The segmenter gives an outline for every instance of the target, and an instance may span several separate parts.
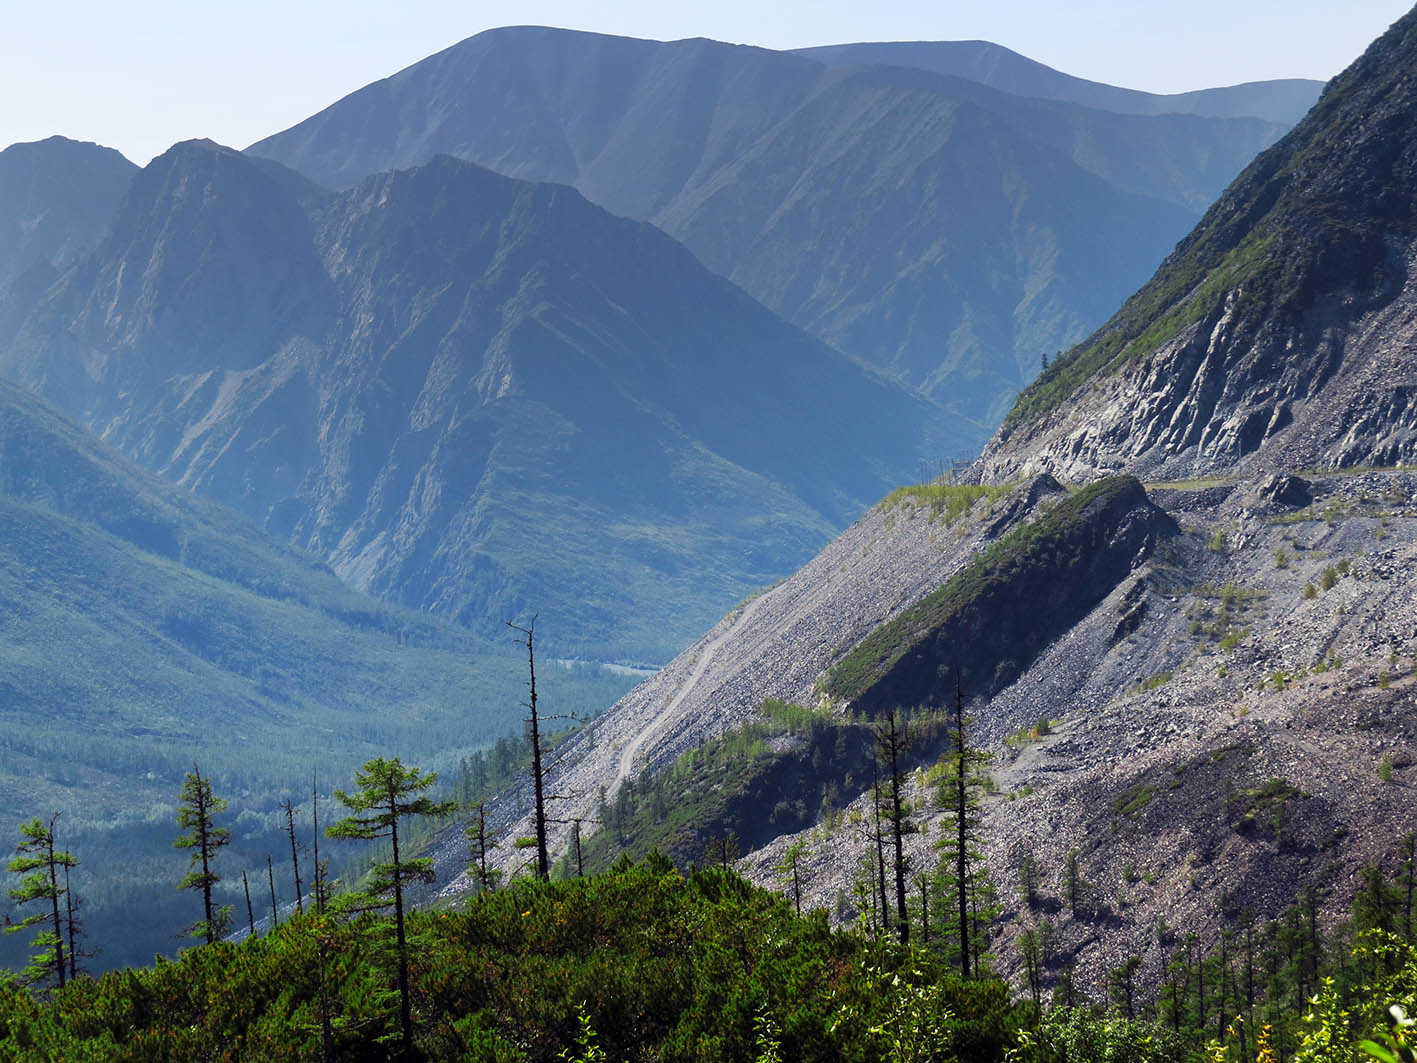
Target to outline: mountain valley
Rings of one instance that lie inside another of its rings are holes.
[[[1258,82],[1162,97],[1070,77],[989,42],[877,42],[777,52],[701,39],[661,42],[530,26],[482,32],[241,151],[192,139],[135,168],[115,152],[58,138],[0,151],[0,708],[6,711],[0,830],[41,841],[46,820],[84,860],[74,882],[104,969],[143,961],[196,907],[174,884],[173,801],[189,827],[204,772],[232,842],[193,947],[175,962],[63,984],[62,943],[38,936],[23,982],[55,960],[54,993],[0,979],[0,1058],[271,1058],[904,1060],[1353,1063],[1367,1034],[1408,1059],[1417,984],[1417,346],[1417,8],[1330,83]],[[305,830],[338,843],[317,885]],[[62,911],[51,846],[48,882],[23,888]],[[215,933],[212,898],[238,918]]]
[[[1156,997],[1185,934],[1207,948],[1312,896],[1330,928],[1342,921],[1372,866],[1397,874],[1401,839],[1417,830],[1409,801],[1417,614],[1411,579],[1417,559],[1417,480],[1408,468],[1406,262],[1412,189],[1409,65],[1417,44],[1417,15],[1408,15],[1328,88],[1312,114],[1250,167],[1111,324],[1055,362],[1028,390],[963,481],[901,490],[873,509],[802,570],[739,609],[565,747],[554,788],[573,796],[557,817],[604,824],[585,846],[596,860],[657,847],[682,862],[711,862],[731,835],[747,849],[741,864],[757,882],[778,885],[789,857],[804,903],[846,919],[881,919],[872,896],[871,726],[895,710],[916,728],[910,874],[929,873],[948,815],[935,792],[955,740],[945,723],[959,686],[973,720],[971,739],[993,755],[982,813],[988,860],[1003,916],[996,960],[1022,980],[1016,938],[1049,922],[1048,987],[1068,971],[1069,985],[1104,1002],[1120,967]],[[529,830],[530,798],[522,787],[495,807],[511,835]],[[1090,895],[1076,911],[1062,904],[1065,854]],[[1015,882],[1032,860],[1040,899],[1022,900]],[[439,855],[451,876],[466,858],[453,843]]]
[[[174,148],[140,173],[105,244],[46,293],[0,356],[2,371],[61,405],[108,441],[163,476],[228,504],[322,558],[356,588],[453,618],[490,638],[510,618],[542,611],[559,617],[548,642],[564,656],[657,663],[730,602],[796,564],[926,455],[959,448],[967,437],[944,411],[779,321],[650,226],[613,218],[564,187],[519,182],[446,157],[332,196],[277,165],[197,142]]]

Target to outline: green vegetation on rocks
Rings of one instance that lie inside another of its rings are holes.
[[[1175,526],[1151,505],[1139,483],[1129,476],[1099,481],[1066,496],[1033,520],[1018,525],[977,555],[962,571],[889,622],[878,627],[827,671],[824,692],[839,701],[897,705],[940,704],[945,694],[952,694],[956,672],[968,696],[989,692],[1010,679],[1065,626],[1102,597],[1126,575],[1138,553]],[[1125,521],[1126,514],[1145,513],[1149,520]]]
[[[596,815],[602,826],[584,845],[588,868],[605,868],[623,852],[639,857],[657,849],[681,864],[712,861],[727,837],[745,852],[766,843],[777,835],[805,829],[830,814],[870,783],[874,739],[870,721],[816,713],[777,700],[766,703],[762,718],[729,731],[682,755],[671,767],[641,779],[627,781]],[[942,716],[915,712],[909,721],[916,749],[929,750],[940,744],[946,724]]]
[[[942,520],[947,528],[970,510],[981,498],[993,501],[1010,491],[1015,485],[981,485],[931,483],[899,487],[878,505],[882,510],[888,512],[902,505],[912,505],[919,508],[927,508],[931,521]]]

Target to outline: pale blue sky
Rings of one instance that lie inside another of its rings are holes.
[[[219,4],[195,0],[71,0],[46,4],[33,0],[0,0],[0,145],[57,134],[109,144],[141,164],[177,140],[203,135],[238,148],[294,123],[349,92],[488,27],[537,23],[659,39],[699,36],[779,48],[862,40],[989,39],[1076,76],[1159,93],[1280,77],[1330,78],[1354,59],[1370,41],[1410,7],[1404,0],[1187,0],[1164,4],[1113,0],[743,0],[604,0],[596,4],[563,0],[413,0],[400,4],[360,0],[257,0]]]

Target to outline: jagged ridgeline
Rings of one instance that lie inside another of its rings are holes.
[[[1417,444],[1417,400],[1410,380],[1414,242],[1417,232],[1417,94],[1409,74],[1417,60],[1417,13],[1408,13],[1329,85],[1309,115],[1243,172],[1145,285],[1094,335],[1059,359],[1022,393],[985,457],[986,476],[1029,466],[1078,475],[1087,469],[1153,470],[1170,476],[1200,471],[1411,461]]]
[[[1317,85],[1298,86],[1289,107],[1274,107],[1251,88],[1216,90],[1229,102],[1161,100],[1068,78],[990,45],[924,45],[914,48],[860,46],[791,54],[700,39],[658,42],[538,27],[511,27],[482,33],[355,93],[249,149],[332,187],[348,186],[377,171],[423,164],[443,151],[518,177],[567,183],[615,213],[652,222],[776,313],[840,350],[902,376],[988,432],[1046,353],[1082,337],[1146,276],[1240,168],[1305,110]]]
[[[979,432],[908,389],[789,326],[650,225],[613,216],[564,186],[518,181],[447,156],[333,193],[276,164],[201,141],[174,146],[135,175],[106,240],[39,297],[8,339],[0,328],[0,367],[154,472],[237,508],[268,531],[320,556],[348,583],[385,599],[452,618],[492,638],[510,616],[556,615],[546,646],[561,656],[634,663],[663,661],[732,602],[804,561],[839,527],[932,454],[955,453]]]

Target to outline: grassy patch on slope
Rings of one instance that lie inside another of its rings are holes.
[[[824,689],[831,697],[848,702],[860,696],[889,672],[910,650],[967,605],[989,593],[995,585],[1010,578],[1014,567],[1024,562],[1040,543],[1062,540],[1069,527],[1093,501],[1124,484],[1135,483],[1128,478],[1102,480],[1069,494],[1037,519],[1018,526],[985,549],[966,568],[891,621],[881,625],[828,670]]]

